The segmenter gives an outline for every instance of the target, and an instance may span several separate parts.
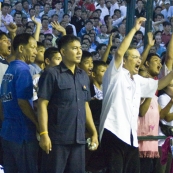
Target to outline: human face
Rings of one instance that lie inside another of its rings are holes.
[[[93,28],[93,24],[89,22],[86,24],[85,23],[85,27],[87,31],[89,31]]]
[[[46,4],[44,8],[44,12],[47,14],[48,13],[50,9],[50,5]]]
[[[154,56],[150,59],[151,60],[146,62],[147,69],[150,75],[153,77],[157,76],[160,72],[162,66],[161,61],[161,59],[159,57],[155,56]]]
[[[44,43],[44,45],[46,49],[50,47],[52,47],[52,42],[50,40],[46,39]]]
[[[28,64],[33,63],[35,60],[37,53],[37,43],[35,39],[31,37],[29,40],[29,43],[27,45],[23,45],[22,48],[21,53],[23,57],[25,62]]]
[[[14,18],[15,23],[17,24],[21,24],[22,18],[23,17],[19,14],[16,14]]]
[[[26,0],[23,4],[23,8],[25,9],[29,9],[29,5],[27,1]]]
[[[16,5],[16,10],[21,11],[22,11],[22,3],[20,3]]]
[[[86,44],[82,44],[81,47],[82,45],[82,50],[84,50],[88,51],[89,50],[89,46]]]
[[[162,44],[161,43],[161,36],[156,36],[155,38],[157,46],[158,45]]]
[[[31,10],[30,11],[30,17],[34,16],[35,14],[35,10],[33,9]]]
[[[32,29],[28,28],[25,30],[25,33],[31,34],[32,36],[33,32]]]
[[[45,38],[45,36],[44,35],[40,35],[39,38],[39,42],[42,42]]]
[[[107,32],[107,27],[108,26],[104,25],[102,26],[101,27],[101,33],[106,34]]]
[[[79,65],[80,68],[84,70],[87,74],[89,77],[92,73],[93,65],[93,61],[92,57],[87,57],[89,58],[85,58],[84,61],[83,59]]]
[[[171,31],[171,25],[167,25],[164,27],[164,31],[169,32]]]
[[[142,34],[138,34],[137,33],[136,38],[138,42],[142,40],[143,35]]]
[[[116,47],[120,47],[119,46],[121,42],[119,38],[115,38],[114,44]]]
[[[35,6],[35,13],[38,14],[40,13],[40,7],[39,6]]]
[[[156,14],[160,14],[162,10],[162,8],[157,8],[155,11]]]
[[[131,49],[133,50],[128,50],[129,55],[127,56],[129,57],[124,58],[124,63],[123,67],[129,71],[131,76],[131,77],[136,74],[138,74],[140,65],[141,63],[141,57],[139,51],[136,49]]]
[[[87,19],[87,13],[86,12],[82,12],[81,17],[84,21],[85,20]]]
[[[11,54],[11,43],[9,39],[4,35],[3,35],[0,40],[0,57],[1,55],[4,59],[5,58]]]
[[[103,78],[104,74],[107,69],[108,68],[102,65],[101,65],[97,67],[96,72],[93,72],[93,77],[96,82],[97,80],[97,82],[100,86],[102,83]]]
[[[7,15],[9,8],[10,7],[4,6],[2,9],[2,13],[3,15]]]
[[[102,46],[102,47],[99,51],[100,56],[101,56],[105,53],[107,46]]]
[[[121,24],[119,28],[119,32],[122,34],[125,34],[126,29],[124,24]]]
[[[68,23],[69,23],[69,17],[70,16],[66,15],[63,17],[63,20]]]
[[[44,56],[45,48],[43,47],[37,47],[37,55],[35,61],[35,62],[42,63],[44,62]]]
[[[46,59],[45,64],[46,62],[46,67],[52,67],[58,65],[59,65],[62,60],[62,57],[60,53],[58,52],[56,53],[54,53],[53,57],[50,59],[52,60]]]
[[[60,10],[62,7],[62,3],[57,3],[55,6],[57,10]]]
[[[76,41],[71,42],[65,46],[65,47],[61,49],[61,53],[63,62],[68,65],[75,65],[80,63],[82,55],[82,51],[80,42],[76,40]]]
[[[34,27],[35,27],[33,22],[29,22],[28,26],[30,26],[34,31]]]
[[[155,46],[152,46],[149,52],[150,53],[156,53],[156,49]]]
[[[48,20],[43,20],[42,23],[43,28],[47,28],[49,23]]]
[[[76,12],[75,10],[75,13],[77,17],[81,17],[81,10],[79,8]]]

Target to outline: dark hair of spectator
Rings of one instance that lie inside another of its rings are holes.
[[[106,15],[104,18],[104,22],[106,23],[108,19],[110,16],[111,15]]]
[[[63,15],[63,18],[66,16],[70,17],[70,15],[66,13]]]
[[[143,35],[142,31],[138,30],[139,31],[136,31],[135,35],[141,34],[143,37]]]
[[[163,21],[163,26],[166,27],[167,26],[171,26],[171,23],[167,21],[165,21],[164,23]]]
[[[48,18],[42,18],[41,21],[42,22],[45,20],[49,21],[48,20]]]
[[[117,49],[117,47],[115,46],[111,46],[110,51],[114,50],[112,49]]]
[[[103,49],[101,48],[108,45],[102,43],[98,45],[96,49],[96,51]]]
[[[159,30],[155,32],[154,35],[155,37],[158,33],[162,33],[163,32]]]
[[[58,14],[54,14],[50,17],[53,18],[55,16],[59,17],[58,16]]]
[[[88,58],[92,58],[92,54],[90,52],[83,50],[81,61],[82,61]]]
[[[58,42],[57,47],[58,45],[59,52],[62,48],[66,47],[69,43],[76,41],[80,42],[80,39],[77,37],[73,35],[66,35],[62,37],[61,37]]]
[[[46,49],[44,53],[44,61],[47,57],[50,61],[55,53],[59,53],[59,52],[58,48],[53,47],[49,47],[51,48]]]
[[[155,10],[159,8],[162,9],[162,7],[161,6],[157,6],[156,5]]]
[[[93,25],[93,22],[91,20],[87,20],[85,23],[86,26],[89,22],[90,23]]]
[[[37,48],[40,47],[44,47],[45,48],[44,44],[41,42],[37,42]]]
[[[22,13],[18,11],[14,13],[14,17],[16,17],[16,15],[21,15],[22,17]]]
[[[26,1],[29,5],[29,2],[26,0],[22,0],[21,2],[23,7],[23,5]]]
[[[67,25],[65,29],[66,31],[67,36],[68,35],[73,34],[73,29],[71,25]]]
[[[8,37],[6,33],[0,30],[0,38],[1,40],[3,36],[4,36]]]
[[[117,12],[121,13],[121,10],[117,9],[115,9],[114,12],[114,14]]]
[[[20,34],[15,37],[13,43],[13,48],[15,52],[19,46],[22,45],[27,45],[28,44],[30,39],[33,38],[33,39],[35,38],[31,35],[27,33],[22,33],[24,34]]]
[[[155,19],[159,16],[163,18],[164,18],[164,15],[160,13],[161,14],[156,14],[155,17]]]
[[[49,18],[48,15],[44,14],[43,14],[41,18],[41,19],[45,18],[48,19]]]
[[[36,10],[34,8],[30,8],[29,10],[29,14],[31,10],[35,10],[34,11]]]
[[[40,8],[40,5],[38,4],[34,4],[33,8],[35,9],[38,5]]]
[[[83,37],[82,44],[84,40],[88,40],[90,44],[91,42],[88,38],[84,38]]]
[[[2,3],[2,8],[5,7],[9,7],[11,6],[7,3]]]
[[[30,27],[29,24],[32,23],[33,23],[35,27],[35,23],[32,21],[30,21],[26,23],[26,27]]]
[[[160,57],[158,54],[154,53],[149,53],[146,59],[145,64],[147,60],[149,62],[152,58],[153,56],[157,56],[159,59]]]
[[[17,5],[21,3],[22,5],[22,3],[18,1],[14,4]]]
[[[93,60],[93,70],[92,71],[96,73],[97,73],[97,70],[99,66],[102,66],[107,67],[107,64],[103,61],[99,61],[95,60],[94,62]]]

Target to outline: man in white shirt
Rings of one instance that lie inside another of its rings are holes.
[[[100,9],[102,11],[101,14],[100,19],[103,20],[106,15],[109,15],[109,11],[105,4],[105,0],[99,0],[99,4],[96,8],[96,9]]]
[[[155,80],[148,78],[144,78],[138,75],[137,76],[141,62],[140,53],[134,48],[128,48],[130,44],[135,33],[140,29],[141,25],[146,19],[142,17],[137,19],[135,24],[127,36],[126,36],[118,49],[115,54],[115,58],[111,62],[104,76],[103,81],[103,100],[99,131],[100,131],[100,136],[101,144],[105,154],[105,158],[109,173],[139,173],[139,156],[137,134],[137,121],[139,112],[140,100],[141,97],[153,97],[155,93],[157,88],[160,89],[168,85],[173,75],[173,70],[167,77],[160,81]]]

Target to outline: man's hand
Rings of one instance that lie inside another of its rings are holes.
[[[112,41],[113,33],[111,33],[109,39],[108,45],[111,47],[112,45]]]
[[[139,30],[142,24],[142,23],[146,21],[146,18],[142,17],[138,18],[137,17],[134,27],[136,30],[137,32]]]
[[[152,32],[148,32],[147,34],[148,38],[148,45],[152,47],[153,45],[154,47],[155,42],[155,38],[154,40]]]
[[[17,28],[16,24],[12,23],[7,24],[4,20],[3,22],[4,24],[7,29],[10,33],[16,33],[17,29]]]
[[[65,28],[61,26],[58,22],[51,22],[51,26],[57,30],[58,31],[64,34],[66,34],[66,32]]]
[[[50,154],[48,153],[52,150],[52,146],[51,141],[48,135],[49,134],[44,134],[40,136],[40,140],[39,144],[42,149],[48,154]]]
[[[98,140],[98,136],[97,135],[93,135],[91,138],[91,143],[89,149],[90,150],[92,151],[97,150],[99,144]]]
[[[35,20],[35,15],[31,17],[31,19],[35,24],[37,27],[40,26],[41,26],[43,25],[39,22]]]

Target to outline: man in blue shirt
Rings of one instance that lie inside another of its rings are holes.
[[[3,77],[1,88],[1,100],[3,108],[3,113],[4,117],[3,120],[1,133],[3,150],[4,154],[3,157],[4,165],[4,171],[7,173],[19,172],[24,173],[37,173],[37,159],[38,143],[36,137],[36,127],[38,130],[38,125],[36,117],[32,108],[31,103],[33,89],[32,78],[29,71],[29,67],[27,64],[34,62],[37,52],[37,43],[33,37],[28,33],[17,35],[14,39],[13,43],[13,47],[16,56],[16,60],[11,62],[8,67],[6,72]]]

